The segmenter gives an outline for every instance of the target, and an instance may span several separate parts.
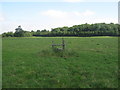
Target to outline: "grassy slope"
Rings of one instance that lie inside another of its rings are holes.
[[[117,66],[118,60],[118,53],[117,49],[118,45],[118,39],[115,37],[111,38],[107,37],[108,38],[104,37],[100,38],[65,38],[67,49],[72,52],[73,55],[69,55],[65,57],[58,57],[54,55],[52,57],[51,46],[51,41],[54,40],[59,43],[62,40],[59,38],[4,38],[3,41],[3,87],[17,87],[22,88],[32,87],[30,88],[37,87],[75,87],[88,88],[111,87],[117,87],[117,76],[118,64]],[[43,53],[43,50],[45,51],[46,49],[46,53]],[[41,55],[42,52],[43,54]]]

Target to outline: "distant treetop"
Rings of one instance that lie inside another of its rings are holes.
[[[23,28],[22,30],[21,25],[19,25],[18,28],[15,29],[17,33],[18,32],[23,31]]]

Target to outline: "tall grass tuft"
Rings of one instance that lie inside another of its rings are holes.
[[[79,56],[77,52],[71,49],[59,50],[61,49],[54,48],[52,49],[45,49],[40,51],[39,54],[40,56],[47,57],[51,57],[51,56],[56,57],[60,57],[63,58],[61,57],[65,58],[74,57],[78,57]]]

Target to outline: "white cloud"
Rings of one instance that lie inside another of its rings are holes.
[[[5,20],[4,16],[0,13],[0,22],[1,22]]]
[[[66,2],[82,2],[84,0],[63,0]]]
[[[51,20],[44,20],[47,22],[27,22],[27,21],[23,23],[24,22],[13,22],[9,21],[7,24],[7,22],[2,24],[2,30],[0,27],[0,34],[5,32],[12,31],[14,32],[18,25],[21,25],[23,29],[28,31],[35,30],[33,31],[46,29],[48,30],[51,30],[51,28],[54,28],[66,26],[70,26],[82,24],[89,23],[89,24],[96,23],[105,23],[103,22],[108,23],[114,22],[112,23],[118,23],[118,19],[117,18],[107,17],[80,17],[82,18],[74,17],[70,17],[68,18],[60,19],[55,21],[55,19]]]
[[[4,19],[3,17],[0,17],[0,22],[5,20]]]
[[[43,15],[49,16],[57,18],[62,18],[67,16],[67,12],[60,11],[56,10],[50,10],[42,12],[42,16]]]
[[[77,17],[80,16],[78,17],[90,16],[95,15],[95,12],[88,10],[87,10],[84,12],[73,11],[69,12],[56,10],[48,10],[40,13],[43,15],[48,16],[56,19],[57,18],[64,18],[62,19],[69,18]]]
[[[104,23],[102,22],[108,23],[112,23],[110,22],[117,23],[118,21],[118,19],[117,18],[109,17],[102,15],[104,16],[97,16],[97,13],[91,10],[87,10],[83,12],[76,11],[72,11],[68,12],[69,11],[52,10],[49,10],[39,13],[40,14],[35,21],[31,22],[29,20],[21,21],[17,22],[19,21],[13,22],[14,21],[9,21],[9,19],[7,19],[6,18],[4,14],[5,22],[3,22],[2,27],[3,27],[0,31],[0,33],[11,31],[15,31],[15,27],[16,29],[18,25],[21,25],[24,30],[28,30],[29,31],[33,30],[35,31],[39,29],[40,30],[46,29],[51,30],[51,28],[61,27],[66,26],[70,26],[82,24],[87,23],[91,24],[92,23]],[[3,20],[2,18],[2,14],[1,16],[1,20]],[[41,19],[41,23],[40,21]]]
[[[101,16],[97,16],[97,13],[91,10],[87,10],[83,12],[77,11],[73,11],[67,12],[69,11],[65,12],[67,11],[63,11],[51,10],[54,11],[54,14],[48,13],[50,14],[46,13],[44,14],[47,19],[49,19],[49,21],[45,22],[44,21],[44,25],[48,26],[45,28],[53,28],[66,26],[70,26],[82,24],[89,23],[89,24],[96,23],[104,23],[102,22],[106,23],[109,23],[114,22],[112,23],[117,23],[117,20],[119,19],[115,18],[102,16],[100,17]],[[62,12],[62,14],[60,13],[57,12]],[[43,11],[46,12],[48,11]],[[60,17],[57,17],[58,16]]]
[[[75,15],[80,16],[88,16],[95,15],[95,12],[88,10],[87,11],[80,13],[82,12],[74,12]]]
[[[108,23],[112,23],[110,22],[114,23],[118,23],[118,18],[105,17],[98,17],[100,18],[95,18],[93,19],[94,23],[101,23],[103,22]]]

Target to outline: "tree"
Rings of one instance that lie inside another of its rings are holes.
[[[17,31],[14,33],[10,32],[4,33],[1,35],[4,37],[10,37],[8,36],[13,37],[11,36],[20,37],[37,36],[78,36],[83,37],[98,36],[118,36],[120,35],[119,31],[120,33],[120,25],[118,24],[111,23],[109,24],[101,23],[89,24],[85,23],[87,24],[75,25],[71,27],[63,26],[65,27],[52,28],[51,31],[45,29],[43,30],[32,31],[34,30],[30,31],[32,32],[25,31],[20,27],[22,26],[18,26],[18,28],[14,29]]]
[[[12,32],[6,32],[8,33],[4,33],[3,32],[2,37],[14,37],[14,33]]]

